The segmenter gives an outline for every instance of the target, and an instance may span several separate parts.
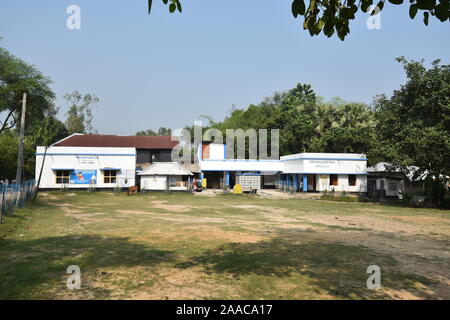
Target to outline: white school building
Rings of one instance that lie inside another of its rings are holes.
[[[101,189],[125,188],[136,185],[148,190],[187,190],[189,185],[194,178],[201,178],[209,189],[233,188],[234,184],[250,177],[257,177],[261,188],[289,190],[296,192],[344,191],[361,193],[367,191],[367,160],[365,154],[335,153],[302,153],[282,156],[278,159],[269,160],[229,159],[225,144],[203,142],[197,149],[197,163],[195,171],[191,164],[156,165],[171,162],[171,151],[178,144],[169,137],[147,137],[100,135],[88,135],[74,134],[48,147],[36,147],[36,182],[40,181],[39,187],[43,189],[86,189],[90,187]]]
[[[305,192],[312,191],[316,192],[327,191],[367,192],[367,157],[363,154],[337,153],[302,153],[283,156],[276,160],[227,159],[226,144],[204,143],[198,154],[202,177],[206,178],[207,186],[219,189],[222,185],[233,186],[237,176],[245,174],[255,174],[261,176],[261,188],[291,189]]]

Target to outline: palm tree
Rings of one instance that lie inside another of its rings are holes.
[[[365,128],[370,127],[374,125],[374,119],[372,111],[364,104],[352,103],[351,104],[347,104],[339,108],[337,112],[338,116],[338,120],[339,126],[346,128]]]
[[[324,133],[330,129],[338,126],[339,124],[338,122],[336,108],[329,104],[320,104],[316,106],[313,114],[316,125],[315,130],[318,137],[322,137]]]

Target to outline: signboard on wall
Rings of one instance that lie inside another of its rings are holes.
[[[334,160],[310,160],[310,163],[316,168],[329,168],[336,167],[336,161]]]
[[[90,184],[92,180],[92,183],[96,183],[97,177],[97,170],[75,170],[70,173],[70,184]]]
[[[78,159],[80,164],[94,164],[98,157],[94,156],[77,156]]]

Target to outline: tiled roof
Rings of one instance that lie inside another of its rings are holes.
[[[79,147],[133,147],[139,149],[171,149],[178,144],[178,141],[172,141],[172,137],[168,136],[129,136],[107,135],[76,134],[68,137],[55,143],[54,146]]]

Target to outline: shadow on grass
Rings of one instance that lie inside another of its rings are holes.
[[[114,273],[114,268],[142,266],[149,267],[174,260],[174,255],[171,251],[161,250],[137,243],[130,242],[128,238],[116,237],[104,237],[89,235],[74,235],[70,236],[53,237],[22,241],[5,240],[0,248],[2,258],[0,262],[0,299],[16,299],[49,298],[58,298],[70,293],[65,282],[70,275],[66,273],[67,267],[71,265],[76,265],[80,267],[83,284],[83,275],[88,275],[91,281],[101,280],[104,274]],[[93,294],[95,298],[105,298],[111,295],[112,290],[96,288]],[[54,288],[54,294],[48,293],[48,288]],[[82,285],[81,294],[86,287]],[[39,292],[44,292],[42,297]]]
[[[231,243],[206,251],[201,255],[193,258],[186,262],[178,264],[179,268],[189,268],[197,266],[202,266],[206,274],[215,275],[230,274],[237,278],[244,279],[245,275],[266,276],[267,282],[272,280],[287,277],[286,281],[292,281],[293,278],[287,278],[296,275],[302,277],[309,287],[319,289],[336,298],[353,299],[373,299],[392,298],[384,289],[401,290],[406,290],[421,298],[438,298],[438,294],[424,288],[432,282],[418,275],[401,273],[394,269],[398,262],[390,256],[373,252],[362,246],[351,246],[343,244],[313,241],[301,243],[289,239],[275,238],[271,240],[254,243]],[[365,272],[370,265],[378,265],[381,269],[381,278],[382,290],[367,290],[367,279],[370,275]],[[298,283],[299,291],[304,289],[303,283]]]

